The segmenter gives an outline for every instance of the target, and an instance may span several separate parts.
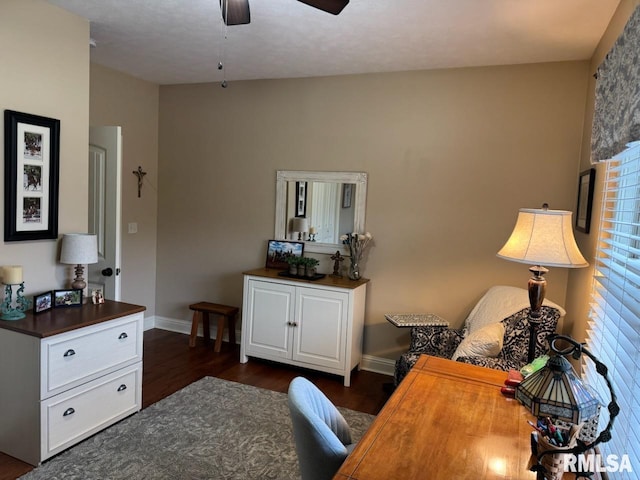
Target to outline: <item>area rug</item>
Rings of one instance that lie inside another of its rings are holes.
[[[211,377],[205,377],[49,460],[19,479],[24,480],[47,480],[186,479],[276,479],[281,480],[300,479],[286,394],[271,391]],[[356,439],[360,438],[373,420],[372,415],[340,408]]]

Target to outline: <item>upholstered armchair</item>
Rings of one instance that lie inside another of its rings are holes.
[[[396,385],[401,381],[422,353],[430,355],[500,370],[519,369],[528,363],[527,358],[530,326],[528,318],[530,308],[527,290],[508,286],[495,286],[488,290],[473,309],[461,329],[452,329],[445,326],[419,326],[411,329],[409,350],[397,360],[395,370],[395,381]],[[542,308],[542,315],[537,331],[535,357],[548,353],[549,347],[546,337],[555,332],[559,320],[566,313],[562,307],[546,299]]]

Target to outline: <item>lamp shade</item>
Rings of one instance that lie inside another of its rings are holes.
[[[307,219],[304,217],[295,217],[292,221],[292,231],[295,232],[307,232],[308,230],[308,226]]]
[[[578,378],[571,365],[564,357],[556,355],[550,358],[546,366],[526,377],[516,388],[516,398],[537,417],[551,417],[566,421],[574,424],[578,424],[593,417],[598,413],[599,401],[589,388]]]
[[[65,234],[62,239],[60,259],[60,263],[67,264],[92,264],[98,262],[97,241],[96,235],[90,234]]]
[[[550,210],[544,209],[520,209],[514,229],[506,243],[497,254],[498,257],[521,263],[556,267],[575,268],[584,267],[588,265],[578,248],[573,234],[572,223],[572,211]]]

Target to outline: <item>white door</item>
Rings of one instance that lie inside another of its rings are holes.
[[[250,280],[248,287],[248,301],[249,311],[243,312],[247,317],[247,332],[243,332],[243,342],[245,342],[245,353],[249,356],[253,354],[262,358],[279,359],[277,358],[291,359],[291,332],[293,321],[293,313],[295,288],[291,286],[273,283]]]
[[[294,330],[295,341],[292,358],[294,360],[341,370],[345,367],[346,336],[348,293],[301,287],[297,287],[296,312],[297,326]]]
[[[112,300],[120,300],[120,295],[121,197],[122,146],[121,127],[90,127],[89,164],[89,233],[97,234],[98,252],[98,263],[88,266],[88,295],[94,289],[99,288],[103,290],[104,298]]]

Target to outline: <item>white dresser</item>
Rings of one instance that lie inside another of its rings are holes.
[[[344,376],[344,386],[350,386],[350,373],[361,361],[367,278],[355,281],[327,276],[321,280],[313,281],[279,276],[277,270],[267,269],[257,269],[244,273],[241,352],[240,363],[246,363],[251,356]]]
[[[36,315],[27,312],[27,318],[16,321],[0,321],[0,350],[2,357],[0,364],[0,382],[2,389],[0,396],[0,451],[31,464],[35,465],[141,409],[142,399],[143,315],[144,307],[120,302],[108,301],[99,305],[88,304],[81,307],[58,308]]]

